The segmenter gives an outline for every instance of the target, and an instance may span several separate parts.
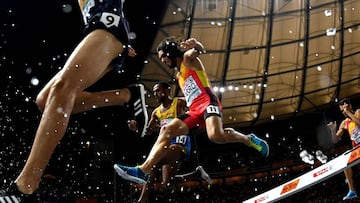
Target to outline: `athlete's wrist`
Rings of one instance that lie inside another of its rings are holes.
[[[196,42],[196,46],[195,44],[194,49],[198,54],[206,53],[206,51],[205,51],[203,46],[200,42]]]

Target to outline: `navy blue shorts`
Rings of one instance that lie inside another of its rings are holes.
[[[191,151],[191,143],[190,136],[186,135],[179,135],[181,136],[177,136],[171,140],[171,144],[177,144],[182,146],[184,150],[185,158],[184,156],[183,160],[187,160],[189,158]]]
[[[130,41],[129,38],[129,34],[130,30],[128,21],[123,14],[123,5],[121,0],[88,0],[82,9],[82,12],[85,23],[85,27],[84,32],[86,35],[93,31],[97,29],[102,29],[106,30],[114,35],[123,45],[127,47]],[[121,68],[128,53],[126,48],[125,51],[118,57],[113,60],[111,65],[120,72]]]
[[[129,43],[129,24],[127,20],[123,14],[123,5],[121,0],[88,0],[82,10],[82,12],[86,27],[84,31],[87,34],[97,29],[104,29],[108,31],[114,35],[119,41],[126,45]]]

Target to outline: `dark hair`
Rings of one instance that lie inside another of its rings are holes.
[[[345,103],[351,105],[351,103],[349,99],[348,98],[344,98],[339,101],[339,105],[344,105]]]
[[[162,87],[166,89],[169,89],[170,91],[171,87],[170,83],[169,83],[165,81],[160,81],[156,83],[155,82],[154,87],[156,85],[160,85]]]
[[[158,53],[160,50],[163,51],[166,56],[170,58],[182,57],[184,53],[180,48],[179,44],[176,42],[175,37],[169,37],[167,38],[166,38],[160,42],[156,50],[157,50]]]
[[[153,87],[153,91],[154,91],[154,87],[157,85],[158,85],[164,88],[165,89],[169,90],[170,92],[171,88],[170,83],[169,83],[165,81],[160,81],[156,83],[155,83]]]

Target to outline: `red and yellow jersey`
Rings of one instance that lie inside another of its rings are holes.
[[[78,0],[78,4],[79,4],[81,10],[83,10],[83,9],[85,5],[88,0]]]
[[[346,128],[349,134],[350,135],[351,135],[356,126],[355,122],[348,118],[346,118]]]
[[[183,93],[188,107],[190,107],[193,102],[196,101],[201,100],[202,96],[204,95],[208,95],[208,93],[210,89],[210,83],[206,73],[205,70],[194,70],[187,68],[182,62],[180,66],[180,71],[177,76],[179,85],[182,90]]]
[[[346,118],[346,128],[350,137],[353,146],[356,146],[360,144],[360,130],[359,128],[354,121],[353,122],[350,118]]]

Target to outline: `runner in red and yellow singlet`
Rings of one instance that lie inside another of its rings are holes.
[[[337,137],[341,137],[346,131],[350,137],[352,144],[354,148],[360,145],[360,108],[353,112],[352,106],[349,99],[345,98],[339,102],[339,107],[340,111],[344,114],[346,118],[342,121],[336,134]],[[355,187],[353,177],[353,171],[351,167],[344,170],[345,177],[346,177],[349,190],[346,196],[343,197],[343,200],[347,200],[352,199],[357,197],[357,193]]]
[[[263,140],[251,133],[246,135],[231,128],[223,128],[223,120],[221,103],[218,98],[213,92],[204,66],[198,56],[204,52],[204,48],[202,44],[194,38],[189,39],[180,43],[177,42],[171,37],[163,40],[159,45],[157,49],[159,60],[170,68],[178,68],[178,82],[184,95],[189,111],[172,120],[169,124],[162,127],[157,140],[144,163],[136,167],[120,166],[123,171],[122,176],[125,179],[142,184],[146,183],[149,174],[154,166],[166,155],[171,139],[178,135],[186,134],[191,130],[195,128],[205,128],[208,137],[210,141],[220,144],[231,143],[242,143],[257,150],[262,156],[267,157],[269,154],[269,147],[266,141]]]

